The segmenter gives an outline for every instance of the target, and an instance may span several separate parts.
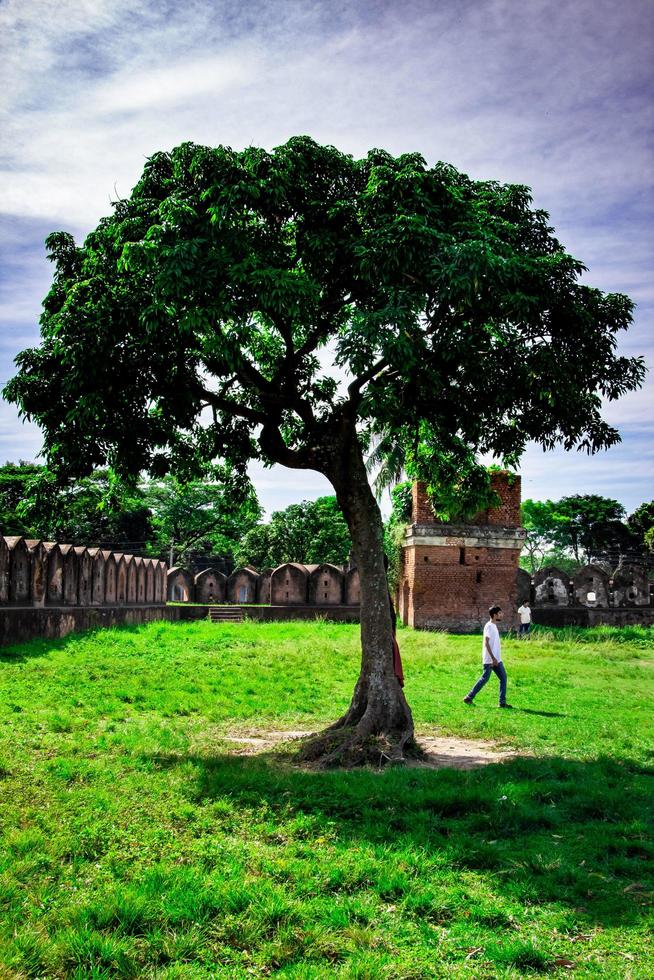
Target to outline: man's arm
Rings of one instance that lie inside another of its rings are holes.
[[[484,637],[486,649],[491,658],[492,663],[495,667],[499,664],[493,653],[488,635]]]

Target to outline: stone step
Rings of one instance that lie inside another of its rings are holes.
[[[243,618],[243,610],[241,606],[219,607],[212,606],[209,610],[209,617],[211,621],[215,623],[230,622],[242,622]]]

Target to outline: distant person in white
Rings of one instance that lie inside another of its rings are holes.
[[[517,611],[520,618],[519,635],[520,637],[529,635],[531,626],[532,616],[530,606],[528,601],[524,601]]]
[[[492,671],[496,674],[499,680],[499,708],[510,708],[506,701],[507,675],[502,661],[500,636],[497,624],[504,617],[500,605],[492,605],[489,610],[489,621],[484,625],[483,636],[482,655],[483,671],[482,675],[468,694],[463,699],[466,704],[471,704],[477,694],[488,681]]]

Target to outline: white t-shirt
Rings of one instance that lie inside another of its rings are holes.
[[[531,608],[527,606],[521,605],[517,610],[520,620],[522,624],[527,624],[531,622]]]
[[[484,625],[483,636],[482,659],[484,664],[492,664],[493,662],[486,647],[486,638],[488,637],[491,649],[496,660],[501,662],[501,647],[499,631],[495,623],[490,620]]]

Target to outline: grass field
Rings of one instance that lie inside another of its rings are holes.
[[[640,629],[545,633],[503,645],[513,712],[498,711],[495,677],[470,709],[460,701],[479,671],[480,638],[400,631],[408,691],[419,733],[470,736],[525,750],[520,758],[471,771],[406,769],[316,773],[292,768],[284,750],[264,756],[239,756],[224,736],[272,729],[311,730],[335,718],[347,705],[358,667],[358,627],[324,623],[214,625],[198,622],[111,630],[0,651],[0,977],[313,978],[523,977],[539,974],[626,978],[654,977],[652,948],[654,747],[654,632]]]

